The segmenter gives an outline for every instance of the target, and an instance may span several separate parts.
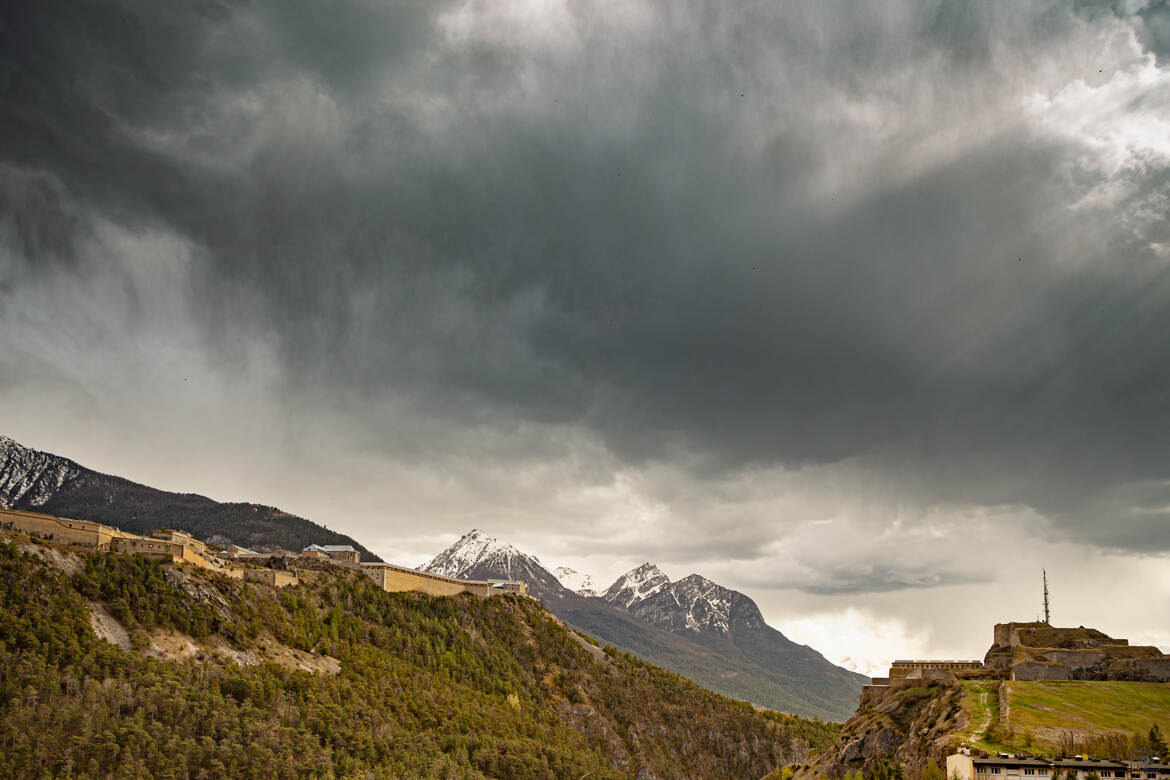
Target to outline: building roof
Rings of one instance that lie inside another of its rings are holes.
[[[331,552],[358,552],[350,545],[326,545],[324,546],[312,544],[302,550],[302,552],[316,551],[328,553]]]
[[[1170,772],[1169,764],[1110,759],[1078,759],[1074,758],[1052,759],[1033,757],[986,757],[970,756],[971,760],[977,764],[987,766],[1023,767],[1036,766],[1093,770],[1122,770]]]

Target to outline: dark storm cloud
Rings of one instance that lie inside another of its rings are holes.
[[[284,367],[284,393],[316,393],[362,410],[393,394],[440,420],[505,428],[520,420],[583,426],[625,460],[685,457],[701,477],[752,464],[804,465],[866,455],[930,499],[1029,504],[1060,519],[1062,532],[1109,546],[1170,549],[1164,518],[1118,499],[1127,484],[1163,478],[1170,453],[1170,292],[1167,288],[1166,160],[1149,156],[1116,172],[1084,163],[1085,144],[1030,124],[1022,100],[1030,91],[1046,99],[1077,78],[1097,86],[1134,62],[1110,47],[1085,48],[1112,30],[1131,30],[1142,46],[1164,58],[1164,7],[1151,3],[1130,18],[1107,4],[886,3],[863,8],[814,4],[550,4],[508,16],[503,3],[45,3],[8,4],[0,32],[5,236],[26,267],[5,270],[4,291],[50,258],[69,259],[71,238],[98,216],[136,230],[170,230],[193,244],[198,262],[191,288],[211,349],[227,349],[240,332],[270,334]],[[1165,86],[1141,97],[1147,111],[1166,117]]]

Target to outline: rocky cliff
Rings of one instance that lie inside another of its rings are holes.
[[[848,772],[867,771],[882,760],[889,761],[913,772],[922,768],[931,760],[945,766],[945,758],[960,744],[957,734],[967,727],[970,718],[962,706],[963,690],[957,682],[926,681],[920,686],[900,689],[877,701],[862,705],[846,723],[833,746],[817,754],[813,760],[796,767],[797,780],[828,777],[842,777]]]

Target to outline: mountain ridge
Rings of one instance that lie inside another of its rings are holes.
[[[222,502],[194,493],[173,493],[93,470],[65,457],[27,447],[4,435],[0,435],[0,508],[23,509],[99,522],[137,533],[148,534],[156,528],[169,527],[183,530],[205,540],[213,538],[222,546],[229,542],[253,549],[302,549],[310,544],[348,544],[363,553],[363,560],[376,561],[380,558],[351,537],[272,506],[240,502]]]
[[[844,720],[854,711],[861,685],[869,679],[831,663],[814,649],[795,643],[767,624],[753,599],[694,573],[673,583],[655,564],[647,562],[623,574],[596,598],[570,590],[536,558],[493,538],[477,528],[418,568],[461,578],[527,577],[529,592],[561,619],[618,647],[692,679],[714,691],[776,709],[783,709],[805,715]]]

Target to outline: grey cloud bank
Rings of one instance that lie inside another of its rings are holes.
[[[8,432],[46,447],[74,436],[123,470],[157,458],[127,452],[171,448],[173,486],[338,512],[394,550],[422,556],[436,536],[495,521],[494,534],[540,534],[551,551],[588,548],[602,555],[684,562],[743,560],[744,578],[827,595],[944,588],[989,578],[953,564],[945,550],[985,508],[1014,529],[1106,550],[1161,554],[1170,548],[1166,487],[1170,457],[1170,224],[1170,10],[1165,3],[723,3],[693,2],[6,3],[0,28],[0,390]],[[216,458],[254,461],[257,495]],[[836,515],[847,532],[826,544],[806,524]],[[297,486],[308,473],[325,480],[315,496]]]

